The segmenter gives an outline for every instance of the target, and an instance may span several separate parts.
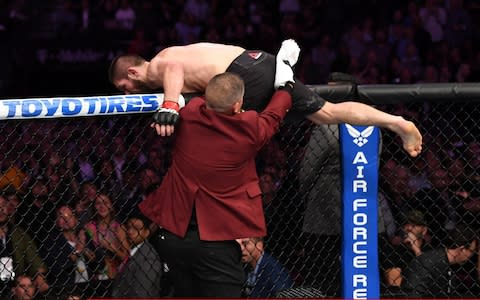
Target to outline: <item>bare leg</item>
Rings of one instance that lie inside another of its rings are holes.
[[[419,155],[422,149],[422,136],[413,122],[405,120],[403,117],[389,114],[376,109],[367,105],[355,102],[345,102],[334,104],[327,101],[322,108],[316,112],[307,116],[307,118],[316,124],[329,124],[348,123],[354,125],[373,125],[388,129],[399,135],[402,140],[404,150],[413,157]]]

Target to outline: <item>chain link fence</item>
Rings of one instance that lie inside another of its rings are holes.
[[[170,163],[171,140],[159,138],[149,126],[150,114],[140,115],[44,120],[16,120],[0,122],[0,168],[0,235],[2,242],[0,265],[0,278],[2,297],[7,298],[25,274],[35,281],[40,293],[57,299],[72,294],[88,297],[109,297],[122,295],[119,277],[130,275],[131,288],[152,292],[142,297],[158,297],[171,295],[167,266],[153,252],[153,262],[140,272],[125,269],[128,252],[139,240],[149,239],[142,226],[128,219],[139,218],[135,206],[159,184]],[[412,105],[387,105],[381,109],[415,120],[424,135],[424,151],[419,158],[410,158],[402,149],[397,136],[382,130],[382,140],[379,201],[379,254],[382,295],[390,297],[405,297],[410,295],[455,297],[479,295],[477,245],[473,242],[480,227],[480,194],[479,183],[480,149],[477,103],[446,104],[424,103]],[[279,261],[293,282],[279,290],[265,292],[280,297],[340,297],[341,204],[340,162],[337,126],[314,126],[305,122],[300,124],[285,124],[279,133],[258,155],[257,164],[264,200],[268,234],[263,243],[264,250]]]

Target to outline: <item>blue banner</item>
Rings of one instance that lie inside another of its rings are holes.
[[[344,299],[380,299],[379,291],[378,244],[378,230],[377,226],[378,214],[377,208],[378,178],[378,164],[379,130],[373,126],[354,126],[347,124],[340,124],[340,138],[342,161],[343,183],[342,187],[343,207],[343,229],[342,262],[343,295]]]
[[[33,98],[19,99],[10,99],[0,100],[0,120],[5,119],[26,119],[76,117],[122,114],[143,113],[151,113],[161,107],[165,95],[161,93],[159,94],[146,94],[124,95],[100,96],[76,97]],[[180,96],[179,101],[180,108],[185,105],[185,100],[183,96]]]

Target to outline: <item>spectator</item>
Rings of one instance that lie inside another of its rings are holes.
[[[27,275],[19,275],[15,280],[15,284],[11,291],[11,299],[14,300],[32,300],[37,299],[35,296],[37,290],[33,282],[31,277]]]
[[[174,3],[167,1],[161,1],[161,2],[157,4],[160,6],[157,12],[157,17],[160,24],[164,26],[169,25],[175,24],[176,21],[178,17],[179,9]]]
[[[18,192],[12,187],[7,187],[9,188],[4,189],[4,195],[7,201],[8,207],[8,214],[10,219],[10,223],[13,225],[17,224],[17,211],[21,201],[20,199],[23,199],[24,195],[23,195]]]
[[[114,0],[106,0],[102,2],[102,7],[100,13],[101,17],[99,18],[103,20],[103,28],[105,31],[107,33],[117,29],[118,25],[116,19],[116,15],[117,5],[118,1]]]
[[[140,138],[137,138],[135,142],[130,145],[129,146],[127,152],[127,158],[130,162],[139,166],[142,166],[146,164],[148,159],[141,146],[142,144],[146,144],[144,140]]]
[[[34,282],[36,286],[41,293],[47,292],[49,288],[45,275],[47,270],[41,258],[38,254],[38,249],[35,243],[29,235],[24,230],[17,226],[13,227],[9,222],[8,207],[8,202],[4,196],[0,194],[0,254],[2,267],[0,271],[0,295],[4,296],[8,294],[9,283],[16,278],[17,274],[28,274],[31,278],[35,278]]]
[[[91,182],[84,182],[81,186],[79,198],[75,204],[74,210],[77,217],[79,221],[79,227],[82,227],[93,218],[94,213],[93,209],[94,203],[98,193],[98,190],[95,184]]]
[[[135,11],[136,13],[136,24],[135,26],[136,30],[141,30],[145,32],[145,37],[147,37],[147,40],[151,40],[148,37],[154,36],[155,31],[164,27],[160,25],[161,21],[159,19],[159,4],[157,1],[149,0],[145,0],[140,3],[136,3]],[[155,14],[151,13],[155,10]]]
[[[121,183],[123,184],[123,182],[122,169],[125,163],[127,163],[127,148],[125,144],[124,138],[120,135],[119,135],[115,137],[111,146],[111,150],[113,154],[112,159],[117,180]]]
[[[120,0],[120,5],[116,10],[115,15],[115,19],[117,23],[120,30],[128,31],[132,31],[134,27],[136,19],[136,14],[129,0]]]
[[[319,74],[318,77],[319,82],[324,82],[328,79],[328,74],[330,74],[332,66],[336,58],[336,53],[333,48],[331,44],[331,38],[329,34],[324,34],[317,43],[312,50],[312,61],[313,65]]]
[[[88,264],[93,261],[94,255],[92,251],[86,245],[86,238],[84,230],[78,227],[78,220],[71,208],[67,206],[60,206],[57,210],[56,226],[49,234],[45,242],[41,244],[39,251],[44,258],[49,270],[48,274],[48,278],[52,288],[51,294],[57,297],[68,292],[74,292],[83,294],[87,296],[91,295],[89,288],[89,283],[93,274]]]
[[[478,252],[478,238],[474,231],[467,227],[460,225],[450,232],[445,247],[428,251],[419,256],[415,257],[409,264],[406,269],[404,278],[405,282],[404,287],[410,297],[448,297],[455,296],[455,290],[452,267],[457,264],[459,265],[463,264],[471,258],[474,254]]]
[[[259,176],[259,182],[262,193],[262,201],[264,205],[268,207],[272,202],[276,194],[277,190],[273,177],[274,176],[270,173],[264,173]]]
[[[99,190],[109,193],[113,199],[117,199],[120,196],[122,188],[122,183],[118,180],[111,158],[106,159],[102,160],[95,165],[99,168],[96,173],[98,174],[95,179],[93,183]],[[95,197],[92,190],[90,199],[94,199]],[[86,205],[91,201],[84,199]]]
[[[401,58],[402,66],[403,64],[404,68],[408,69],[409,71],[415,79],[419,78],[421,74],[422,70],[422,62],[420,61],[420,57],[418,53],[418,50],[416,46],[413,42],[411,42],[406,45],[405,52],[405,54],[403,58]]]
[[[134,33],[134,38],[130,41],[127,52],[130,53],[135,53],[139,54],[143,56],[149,56],[151,53],[151,48],[152,46],[150,41],[146,36],[146,32],[142,29],[137,29]]]
[[[151,148],[148,152],[148,157],[147,166],[155,171],[158,175],[158,176],[163,177],[165,174],[167,170],[169,163],[169,158],[168,160],[169,155],[166,150],[167,149],[163,146],[159,146],[161,147],[157,147]]]
[[[55,221],[55,204],[52,200],[46,182],[46,178],[37,178],[30,191],[25,198],[25,201],[22,201],[18,209],[17,215],[22,217],[16,221],[19,221],[19,225],[26,229],[29,234],[35,241],[39,245],[44,243],[49,231],[53,228]]]
[[[299,13],[301,8],[300,2],[297,0],[280,0],[278,10],[279,10],[281,14],[292,14],[294,15]]]
[[[424,70],[424,73],[423,78],[421,81],[421,82],[428,83],[434,83],[439,82],[439,76],[437,67],[433,65],[427,65]]]
[[[242,261],[245,265],[247,276],[247,280],[243,292],[246,297],[255,298],[264,298],[275,297],[283,290],[293,287],[293,281],[287,269],[274,257],[264,250],[264,242],[263,238],[243,238],[236,241],[241,245],[242,253]]]
[[[428,232],[428,227],[422,212],[415,210],[411,210],[405,217],[400,231],[391,240],[381,247],[381,264],[382,276],[385,284],[386,292],[394,294],[399,292],[403,281],[403,277],[406,267],[414,257],[420,256],[426,251],[432,249]]]
[[[455,77],[457,82],[461,83],[462,82],[467,82],[471,81],[471,69],[470,64],[466,63],[462,63],[458,68],[457,72]]]
[[[452,0],[448,1],[449,5],[447,13],[446,32],[446,39],[448,43],[451,47],[459,47],[470,40],[472,36],[472,22],[471,17],[469,13],[464,7],[464,0]]]
[[[451,82],[452,78],[452,73],[448,65],[442,65],[440,69],[440,73],[438,82],[441,83]]]
[[[303,158],[299,175],[302,190],[306,191],[306,205],[302,227],[302,242],[305,253],[302,260],[310,268],[303,268],[303,277],[306,284],[310,286],[318,286],[327,296],[339,297],[341,289],[340,272],[340,261],[339,256],[341,245],[341,182],[340,151],[338,138],[339,130],[337,125],[318,125],[313,130]],[[308,255],[314,252],[319,255]]]
[[[54,11],[53,16],[55,23],[56,30],[58,37],[62,38],[66,38],[75,33],[79,27],[79,21],[77,16],[74,10],[74,6],[71,0],[63,0],[58,2],[58,4]]]
[[[141,216],[133,216],[129,217],[126,227],[127,237],[130,243],[129,254],[119,267],[119,271],[112,285],[112,297],[121,298],[157,298],[163,295],[161,289],[163,266],[157,252],[147,239],[150,235],[150,231],[149,226],[151,222],[147,219]]]
[[[202,26],[197,21],[194,16],[186,12],[184,12],[181,16],[179,20],[175,24],[175,28],[179,41],[181,45],[186,45],[198,40],[200,36],[202,30]]]
[[[342,42],[344,42],[347,46],[349,50],[350,57],[357,59],[363,56],[366,50],[367,44],[365,40],[362,32],[360,28],[360,26],[355,24],[351,26],[350,30],[342,37]]]
[[[171,43],[171,41],[169,35],[169,31],[166,27],[161,27],[155,30],[157,31],[154,34],[155,39],[153,43],[153,49],[155,53],[159,52],[168,47]],[[207,35],[207,40],[210,40],[208,33]],[[216,30],[216,28],[213,29]]]
[[[386,71],[388,67],[391,60],[392,51],[392,47],[387,41],[387,34],[385,29],[380,28],[376,30],[375,35],[374,42],[369,46],[375,52],[376,60],[381,71]]]
[[[300,30],[301,30],[300,37],[305,48],[309,48],[310,49],[322,39],[322,35],[321,27],[318,22],[319,20],[317,12],[314,5],[308,5],[306,4],[302,6],[301,14],[299,16],[301,21],[301,25]],[[330,34],[325,34],[325,36],[330,36]]]
[[[95,200],[95,216],[90,222],[85,225],[85,230],[87,237],[87,242],[92,242],[94,249],[94,253],[96,268],[93,279],[98,284],[95,292],[95,296],[106,296],[110,295],[110,284],[115,277],[122,261],[127,257],[129,247],[125,231],[119,222],[114,219],[115,215],[111,199],[106,194],[99,194]]]
[[[121,188],[120,192],[114,202],[115,210],[117,212],[116,219],[122,224],[126,223],[130,215],[134,212],[138,205],[143,199],[143,195],[141,189],[139,185],[139,176],[140,168],[137,164],[133,163],[125,163],[122,170],[123,184]]]
[[[139,171],[140,175],[140,179],[139,186],[141,190],[142,194],[142,198],[154,191],[159,186],[161,182],[161,178],[158,174],[153,168],[148,167],[144,167],[143,169]]]
[[[209,2],[205,0],[187,0],[185,3],[184,8],[184,12],[189,14],[193,16],[196,20],[198,22],[202,23],[206,22],[210,7]]]
[[[392,211],[393,217],[396,220],[403,220],[404,216],[412,209],[408,206],[410,200],[413,195],[413,191],[409,184],[409,180],[411,179],[412,175],[411,171],[406,167],[400,164],[396,164],[392,167],[387,169],[381,169],[381,174],[391,171],[396,176],[386,175],[391,176],[385,189],[385,195],[389,201],[387,201]],[[388,166],[385,164],[384,168]]]
[[[89,34],[95,34],[95,29],[98,29],[98,26],[97,21],[98,15],[96,15],[97,11],[95,11],[95,8],[91,7],[90,0],[81,0],[80,8],[78,11],[80,23],[79,28],[80,33],[82,33],[86,35]]]
[[[390,45],[395,46],[401,38],[404,33],[404,25],[405,27],[403,20],[404,16],[403,15],[403,11],[399,9],[396,9],[393,13],[392,17],[388,26],[388,41]]]
[[[92,161],[91,160],[88,155],[87,151],[82,149],[78,155],[75,161],[75,173],[77,173],[77,180],[81,183],[94,180],[96,176]],[[86,142],[82,142],[84,146]]]
[[[451,175],[442,167],[434,168],[428,173],[428,178],[432,186],[431,188],[424,188],[416,192],[414,196],[409,203],[412,208],[422,211],[425,215],[426,221],[431,231],[434,238],[432,242],[436,247],[445,237],[447,231],[452,229],[457,221],[453,205],[454,201],[454,195]]]
[[[443,41],[444,37],[444,27],[447,20],[446,9],[438,4],[441,1],[435,0],[425,0],[425,5],[419,9],[419,16],[422,22],[424,29],[430,33],[432,42],[437,43]]]
[[[359,73],[360,78],[359,79],[360,83],[365,84],[376,84],[380,83],[380,67],[378,63],[376,53],[373,49],[366,50],[365,57],[366,55],[364,67],[360,74]]]
[[[414,26],[420,19],[419,14],[418,16],[419,10],[417,1],[412,0],[414,1],[408,1],[407,7],[406,10],[406,14],[404,18],[404,24],[407,26]]]

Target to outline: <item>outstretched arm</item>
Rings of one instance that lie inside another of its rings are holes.
[[[404,150],[414,158],[422,151],[422,136],[413,122],[405,120],[403,117],[389,114],[364,104],[356,102],[349,102],[335,103],[326,102],[324,106],[318,111],[307,116],[308,119],[317,124],[329,124],[348,123],[354,125],[373,125],[391,130],[400,136],[402,140]]]
[[[177,102],[178,103],[184,83],[184,72],[183,65],[178,62],[167,62],[165,66],[163,78],[164,99],[171,101]]]
[[[169,136],[173,134],[174,130],[174,125],[178,117],[178,113],[179,107],[178,103],[184,83],[184,69],[182,63],[175,61],[166,61],[161,58],[156,58],[151,62],[152,74],[162,74],[161,70],[153,70],[156,68],[163,69],[163,78],[162,78],[164,93],[164,101],[161,107],[157,113],[160,122],[151,124],[151,127],[155,129],[158,134],[162,136]]]

